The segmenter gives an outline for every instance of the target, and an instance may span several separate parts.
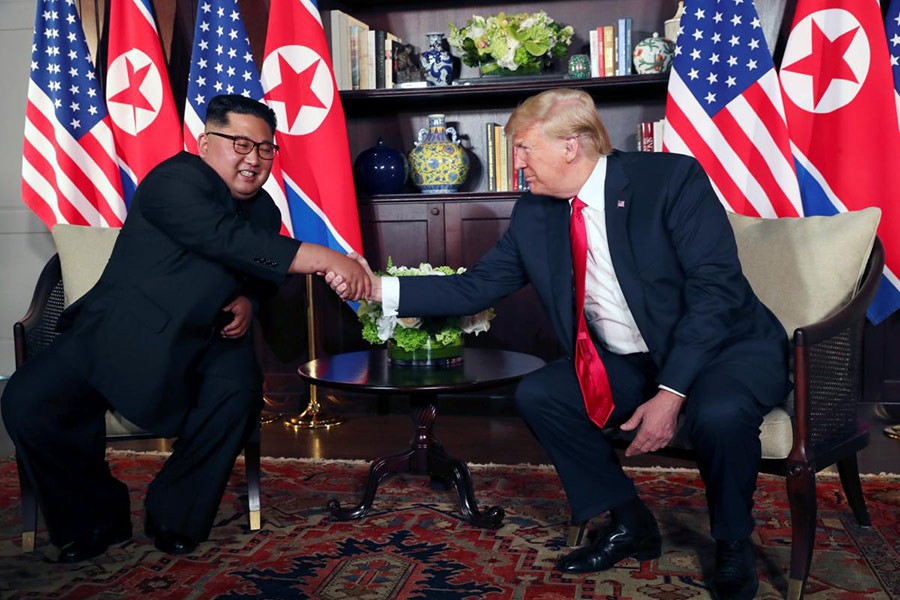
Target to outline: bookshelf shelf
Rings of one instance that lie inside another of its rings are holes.
[[[551,88],[581,88],[591,94],[599,104],[624,102],[628,100],[657,101],[665,96],[668,74],[658,75],[638,75],[584,79],[537,79],[533,82],[519,81],[508,83],[503,82],[426,88],[358,90],[342,91],[341,96],[343,107],[348,117],[387,113],[399,110],[413,110],[429,107],[425,110],[453,108],[474,109],[502,108],[512,106],[531,95]]]

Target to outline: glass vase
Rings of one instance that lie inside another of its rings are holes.
[[[511,70],[501,66],[495,61],[482,62],[479,66],[479,72],[482,77],[507,76],[517,76],[534,75],[542,73],[544,66],[540,63],[529,65],[521,65],[515,70]]]
[[[404,367],[422,367],[445,368],[459,366],[463,360],[463,344],[461,340],[456,344],[442,345],[430,336],[423,347],[412,351],[408,351],[397,345],[393,339],[389,340],[387,346],[388,361],[392,365]]]

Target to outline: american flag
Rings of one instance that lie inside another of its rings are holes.
[[[126,212],[109,120],[74,0],[41,0],[37,4],[25,124],[22,179],[23,200],[49,228],[58,223],[119,227],[124,219]]]
[[[184,119],[184,148],[193,153],[198,153],[197,138],[204,130],[207,104],[212,97],[221,94],[239,94],[262,101],[263,91],[245,27],[236,0],[204,0],[198,4],[194,34]],[[291,237],[293,233],[286,197],[280,185],[280,159],[276,155],[271,175],[264,186],[280,209],[282,216],[282,233]]]
[[[897,200],[900,196],[900,178],[896,177],[897,159],[900,154],[900,124],[884,24],[878,0],[798,0],[780,71],[785,101],[785,107],[805,215],[828,215],[875,206],[883,210],[877,233],[885,246],[885,268],[882,283],[868,312],[869,319],[876,325],[900,307],[900,244],[897,240],[900,222]]]
[[[332,71],[330,56],[320,16],[315,4],[309,0],[272,0],[261,76],[267,102],[278,115],[278,139],[283,174],[272,177],[282,176],[292,219],[295,237],[345,252],[352,250],[362,253],[362,245],[345,118]]]
[[[124,191],[128,201],[136,186],[151,169],[183,148],[182,131],[169,81],[164,57],[150,0],[112,0],[110,4],[109,23],[108,65],[106,88],[107,105],[112,119],[112,128],[120,161]]]
[[[779,80],[752,0],[687,0],[681,20],[672,71],[669,81],[663,149],[696,157],[705,169],[720,199],[727,209],[742,214],[761,217],[796,216],[802,213],[799,189],[792,159]]]
[[[898,115],[900,115],[900,0],[891,0],[886,16],[885,25],[886,34],[889,46],[890,58],[892,69],[893,79],[898,110]]]

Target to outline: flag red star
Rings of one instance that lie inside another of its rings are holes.
[[[286,113],[288,117],[287,130],[291,130],[303,106],[310,106],[316,108],[327,108],[312,86],[314,77],[321,59],[316,60],[304,69],[296,71],[280,53],[278,57],[280,76],[280,83],[268,92],[267,97],[269,101],[279,101],[284,103]]]
[[[845,57],[845,53],[859,31],[857,27],[842,34],[833,40],[829,39],[814,20],[812,26],[812,49],[810,54],[788,66],[781,68],[786,71],[809,75],[813,78],[814,100],[814,105],[817,106],[833,80],[840,79],[858,83],[857,79]]]

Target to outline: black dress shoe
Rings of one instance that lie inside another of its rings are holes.
[[[192,553],[196,548],[198,543],[188,536],[159,525],[148,516],[145,520],[145,533],[154,540],[154,546],[159,550],[165,553],[175,555],[183,555]]]
[[[754,562],[754,549],[749,539],[733,541],[716,541],[716,566],[713,583],[713,596],[718,600],[748,600],[754,598],[759,584]]]
[[[109,526],[95,527],[88,532],[61,547],[57,562],[70,564],[84,561],[102,554],[112,545],[124,542],[131,538],[132,530],[130,521],[124,521],[120,523]]]
[[[634,558],[641,561],[657,558],[661,555],[661,537],[655,520],[648,510],[639,522],[629,527],[614,518],[606,530],[600,533],[595,541],[586,547],[580,548],[561,558],[556,565],[556,569],[565,573],[587,573],[607,570],[625,558]]]

